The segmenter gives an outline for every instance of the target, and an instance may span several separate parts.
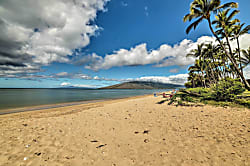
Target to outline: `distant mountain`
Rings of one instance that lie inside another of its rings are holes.
[[[98,89],[172,89],[184,87],[183,85],[169,84],[153,82],[141,81],[133,81],[131,82],[127,82],[119,84],[114,85],[101,88]]]

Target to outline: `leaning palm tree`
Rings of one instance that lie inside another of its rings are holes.
[[[222,40],[224,38],[228,39],[227,42],[228,47],[230,47],[229,41],[229,37],[231,37],[235,28],[235,24],[241,21],[237,19],[233,19],[234,16],[239,13],[239,10],[233,10],[232,12],[230,11],[231,9],[229,8],[225,10],[219,10],[218,14],[219,15],[215,16],[215,20],[211,23],[216,25],[217,31],[215,32],[218,37]]]
[[[186,30],[186,33],[189,33],[192,28],[195,29],[203,20],[207,20],[209,27],[212,33],[220,44],[224,51],[226,56],[229,58],[235,69],[238,74],[241,78],[246,87],[246,88],[250,90],[250,86],[246,80],[244,76],[240,71],[240,70],[235,61],[231,52],[229,53],[223,42],[218,36],[213,29],[211,21],[211,13],[213,12],[217,12],[220,10],[230,8],[237,8],[238,6],[238,4],[234,2],[231,2],[221,5],[221,1],[219,0],[195,0],[191,3],[190,8],[190,13],[185,16],[184,15],[183,21],[186,22],[187,20],[190,21],[196,18],[198,19],[191,24],[190,24]]]
[[[235,24],[241,21],[237,19],[233,19],[234,16],[238,13],[239,13],[239,10],[233,10],[230,14],[230,8],[227,8],[229,9],[219,11],[217,16],[215,16],[216,19],[211,23],[214,24],[215,24],[217,29],[217,31],[215,32],[220,39],[226,39],[226,44],[228,48],[229,52],[231,56],[230,56],[238,66],[236,56],[233,55],[235,55],[233,51],[229,41],[231,36],[233,36],[233,32],[235,28],[236,25]]]
[[[236,38],[237,44],[238,49],[237,47],[238,57],[239,59],[241,72],[243,73],[243,69],[241,61],[241,52],[240,48],[239,37],[244,34],[248,33],[249,30],[250,32],[250,25],[249,25],[245,27],[244,28],[245,23],[241,24],[239,24],[234,26],[233,29],[233,35],[231,40],[235,40]]]
[[[233,51],[229,41],[233,34],[234,28],[235,30],[236,23],[240,22],[241,21],[237,19],[233,19],[234,16],[239,13],[239,10],[235,10],[231,11],[231,8],[227,8],[229,9],[222,10],[220,9],[218,13],[215,17],[215,19],[212,23],[213,25],[214,23],[217,30],[216,32],[215,32],[220,39],[226,39],[226,45],[228,48],[230,55],[231,58],[234,62],[231,63],[233,64],[231,68],[234,69],[231,71],[235,72],[237,72],[233,74],[236,75],[240,78],[240,73],[235,70],[237,70],[235,66],[236,65],[241,69],[241,64],[239,58],[237,57],[237,53],[236,53]],[[243,75],[242,71],[240,70],[241,74]]]
[[[187,20],[191,21],[192,19],[197,18],[196,22],[195,20],[191,25],[190,24],[186,30],[187,35],[193,27],[194,31],[198,25],[204,20],[207,20],[209,25],[209,27],[213,34],[217,37],[212,27],[211,18],[211,12],[216,12],[220,9],[222,9],[232,7],[237,8],[239,4],[232,2],[221,5],[220,6],[221,2],[220,0],[195,0],[191,3],[190,8],[190,13],[185,16],[184,15],[183,21],[186,22]]]

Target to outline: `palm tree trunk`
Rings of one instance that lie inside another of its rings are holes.
[[[234,68],[233,73],[234,71],[233,76],[235,76],[236,74],[237,78],[240,78],[240,76],[238,72],[236,71],[235,73],[235,70],[237,70],[236,67],[237,65],[237,69],[238,67],[237,60],[235,59],[232,51],[228,36],[228,35],[225,31],[225,36],[229,50],[230,56],[231,57],[230,62],[232,58],[233,62],[234,60],[234,64],[232,61],[233,65],[233,70]],[[234,65],[235,63],[236,65],[236,66]]]
[[[206,87],[206,83],[204,75],[204,72],[202,72],[202,78],[203,80],[202,79],[205,89]]]
[[[213,69],[214,68],[210,65],[212,64],[209,65],[211,70],[211,76],[212,74],[211,78],[212,76],[213,83],[217,82],[214,80],[216,80],[215,75]]]
[[[232,63],[235,68],[236,71],[239,75],[243,82],[245,86],[248,90],[250,90],[250,86],[248,82],[245,78],[243,74],[239,69],[233,58],[233,57],[230,56],[227,51],[223,44],[219,38],[214,31],[212,27],[210,18],[207,19],[209,26],[209,27],[211,31],[218,41],[225,52],[226,55]]]
[[[242,73],[243,73],[243,70],[241,60],[240,49],[239,42],[239,38],[237,36],[236,41],[237,39],[238,52],[239,57],[240,69]],[[243,74],[243,75],[244,75],[245,74]]]
[[[218,65],[216,65],[214,56],[212,54],[212,59],[211,57],[212,61],[213,68],[215,68],[216,71],[218,75],[218,80],[220,76],[221,79],[222,77],[222,76],[218,68],[219,68]],[[215,82],[213,83],[216,83],[216,79],[215,74],[213,74],[214,78],[214,80]],[[212,70],[213,73],[213,69]]]

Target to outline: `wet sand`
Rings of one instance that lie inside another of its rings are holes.
[[[156,104],[164,99],[163,97],[146,96],[83,104],[28,112],[0,115],[0,166],[26,166],[49,165],[53,166],[62,165],[70,166],[87,165],[109,166],[150,165],[154,166],[167,165],[195,165],[208,165],[219,166],[223,165],[228,166],[250,165],[250,110],[239,108],[226,108],[209,106],[199,107],[180,107],[170,106],[166,103]]]

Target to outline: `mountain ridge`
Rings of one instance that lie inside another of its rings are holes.
[[[173,89],[177,88],[184,87],[183,85],[172,84],[166,83],[153,82],[145,81],[130,81],[132,82],[127,82],[113,85],[105,87],[99,88],[97,89]]]

